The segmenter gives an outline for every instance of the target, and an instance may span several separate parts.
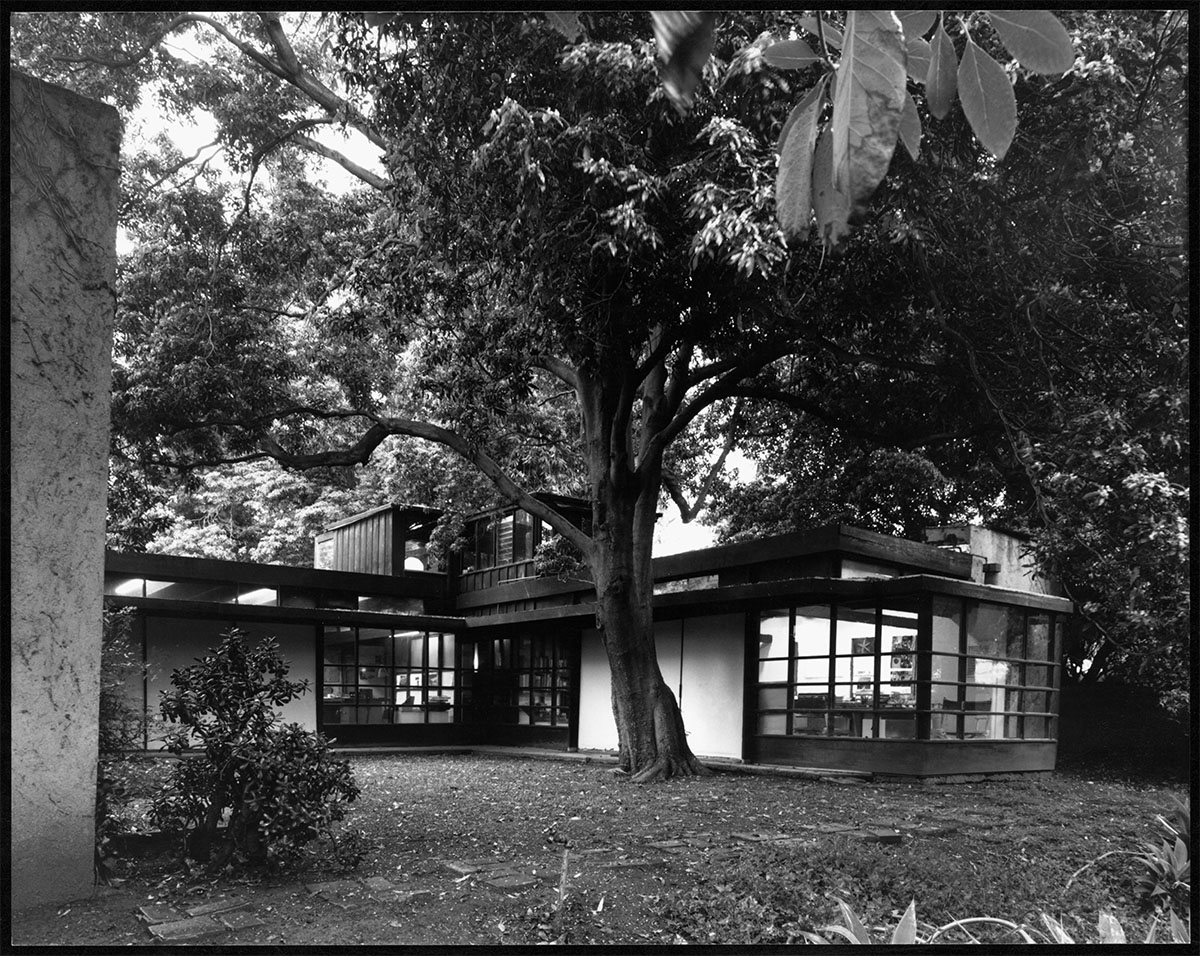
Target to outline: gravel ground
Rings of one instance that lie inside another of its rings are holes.
[[[263,923],[219,939],[224,944],[419,944],[733,942],[741,938],[717,918],[706,924],[707,899],[747,892],[734,878],[756,866],[800,868],[819,842],[836,840],[838,827],[899,829],[903,841],[886,852],[912,855],[926,870],[941,857],[971,864],[983,888],[990,860],[1019,854],[1057,883],[1109,850],[1130,850],[1154,836],[1153,815],[1166,810],[1170,790],[1163,784],[1091,779],[1073,772],[1038,781],[1010,780],[971,784],[845,783],[734,773],[636,786],[601,764],[494,757],[387,755],[351,759],[363,792],[344,823],[365,835],[367,855],[353,872],[340,870],[318,851],[296,871],[267,875],[226,874],[216,880],[189,874],[168,857],[125,861],[117,885],[100,888],[94,898],[67,906],[40,906],[14,916],[11,939],[15,944],[71,944],[99,948],[155,943],[137,911],[148,904],[189,905],[237,895]],[[1081,905],[1105,902],[1132,928],[1149,922],[1128,897],[1129,880],[1109,862],[1126,859],[1115,854],[1104,866],[1088,867],[1075,883],[1087,889]],[[493,862],[533,878],[531,887],[506,892],[488,885],[489,870],[460,874],[446,864],[458,861]],[[331,901],[307,889],[316,882],[381,878],[403,892],[360,893]],[[750,832],[795,837],[771,847],[734,836]],[[836,903],[830,898],[813,902],[825,922],[836,918]],[[962,915],[1022,916],[972,911],[972,886],[965,886]],[[907,885],[903,891],[920,901],[936,889]],[[1058,901],[1053,884],[1045,888],[1047,907]],[[686,838],[679,846],[654,847],[649,844]]]

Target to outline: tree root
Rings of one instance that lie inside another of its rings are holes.
[[[715,772],[702,764],[694,758],[679,759],[675,758],[660,757],[631,776],[631,782],[639,784],[675,777],[712,776]]]

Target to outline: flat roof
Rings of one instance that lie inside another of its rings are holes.
[[[772,603],[787,604],[815,597],[850,599],[899,598],[928,593],[975,599],[1061,613],[1072,613],[1074,604],[1064,598],[926,574],[917,574],[886,578],[850,578],[808,577],[659,594],[654,596],[653,608],[655,618],[669,619],[684,616],[691,612],[727,612],[742,611]],[[586,620],[595,616],[595,602],[579,603],[465,618],[468,629],[546,621]]]

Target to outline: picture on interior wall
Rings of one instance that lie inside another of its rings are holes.
[[[853,655],[871,655],[874,653],[875,639],[872,637],[859,637],[851,639],[851,651]]]
[[[906,634],[893,637],[892,642],[891,674],[890,683],[896,687],[905,687],[910,685],[913,675],[913,658],[912,653],[915,649],[916,639],[916,634]]]

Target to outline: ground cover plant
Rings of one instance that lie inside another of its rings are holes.
[[[1131,941],[1144,939],[1156,916],[1137,888],[1145,870],[1135,854],[1163,833],[1154,817],[1171,813],[1173,795],[1187,800],[1186,790],[1171,782],[1105,778],[1071,771],[1042,780],[1012,779],[962,784],[860,783],[734,773],[666,781],[659,789],[633,786],[599,759],[586,763],[460,755],[397,755],[349,757],[363,794],[349,807],[343,825],[362,833],[362,861],[347,871],[328,840],[315,840],[287,870],[188,871],[169,853],[150,858],[117,857],[118,877],[91,901],[16,914],[13,942],[96,946],[153,942],[136,911],[149,903],[184,905],[232,893],[247,898],[264,925],[241,931],[229,942],[267,944],[717,943],[736,944],[802,942],[801,932],[843,922],[840,897],[879,938],[890,933],[914,898],[922,926],[983,915],[1041,927],[1040,913],[1051,915],[1077,943],[1097,942],[1100,911],[1112,913]],[[361,883],[379,876],[412,893],[379,900],[365,893],[345,909],[309,892],[315,882],[350,879]],[[508,860],[537,883],[515,893],[488,887],[481,875],[452,872],[448,861]],[[147,758],[136,816],[171,770],[172,757]],[[836,833],[838,828],[895,827],[905,835],[895,846],[864,842]],[[746,842],[738,834],[785,834],[792,842]],[[689,834],[710,834],[711,841],[655,848]]]

